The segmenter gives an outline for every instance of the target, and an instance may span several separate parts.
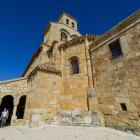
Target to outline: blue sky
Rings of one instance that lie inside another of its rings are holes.
[[[21,76],[31,57],[38,47],[38,46],[43,40],[43,36],[42,34],[45,28],[49,21],[56,21],[63,10],[68,13],[74,17],[78,19],[78,29],[81,34],[98,34],[100,35],[104,33],[121,21],[136,11],[140,8],[140,0],[81,0],[0,0],[0,81],[5,80],[16,78]]]

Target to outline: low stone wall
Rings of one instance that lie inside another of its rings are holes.
[[[104,119],[103,115],[99,112],[90,111],[80,110],[74,109],[76,110],[69,111],[65,110],[67,111],[61,111],[60,114],[61,121],[60,124],[63,125],[69,125],[80,126],[78,125],[83,126],[104,126]]]
[[[103,114],[99,112],[89,111],[81,110],[77,109],[73,110],[63,110],[56,112],[53,113],[51,119],[48,116],[48,119],[43,119],[45,118],[44,115],[50,116],[46,113],[45,109],[32,109],[31,112],[31,117],[30,127],[35,127],[40,126],[46,124],[58,125],[62,125],[67,126],[65,125],[76,126],[105,126],[104,118]]]

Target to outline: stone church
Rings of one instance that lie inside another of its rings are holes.
[[[140,133],[140,55],[140,10],[139,10],[124,20],[104,34],[100,36],[96,35],[81,35],[77,28],[78,26],[77,19],[64,12],[60,16],[56,22],[49,22],[49,23],[43,33],[44,37],[44,41],[39,46],[37,50],[33,55],[24,72],[21,78],[2,82],[0,82],[0,112],[6,107],[9,111],[9,115],[8,124],[11,125],[19,125],[17,124],[28,125],[31,127],[35,127],[47,124],[60,125],[70,125],[93,126],[102,126],[109,127],[126,131],[131,131],[136,133]]]

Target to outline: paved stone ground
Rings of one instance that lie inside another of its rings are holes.
[[[8,127],[4,128],[0,128],[0,140],[140,140],[140,137],[134,136],[134,135],[123,132],[117,131],[112,129],[100,127],[82,127],[64,126],[47,126],[46,124],[46,126],[35,128],[29,128],[24,126]]]

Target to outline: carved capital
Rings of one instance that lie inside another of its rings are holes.
[[[14,106],[17,106],[19,104],[19,100],[15,99],[14,102]]]

